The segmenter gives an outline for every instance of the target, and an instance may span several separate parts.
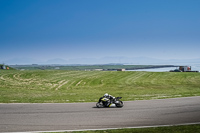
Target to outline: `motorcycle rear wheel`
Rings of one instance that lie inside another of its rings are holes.
[[[96,103],[96,107],[99,108],[104,107],[102,103]]]

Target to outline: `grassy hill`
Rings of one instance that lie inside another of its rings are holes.
[[[184,73],[156,72],[141,72],[127,71],[123,72],[113,71],[78,71],[56,70],[49,70],[19,71],[0,71],[0,103],[35,103],[42,102],[40,103],[77,102],[96,102],[100,96],[101,96],[105,93],[109,93],[115,96],[123,96],[122,100],[136,100],[153,99],[168,98],[179,97],[196,96],[200,96],[200,73]]]

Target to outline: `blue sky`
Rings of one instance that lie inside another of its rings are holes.
[[[200,0],[114,0],[0,0],[0,51],[1,55],[0,62],[15,58],[32,58],[38,60],[47,60],[57,58],[67,59],[80,58],[100,58],[109,56],[113,57],[117,56],[134,57],[146,57],[162,59],[169,59],[200,58]]]

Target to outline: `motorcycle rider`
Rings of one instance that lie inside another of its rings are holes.
[[[103,102],[104,105],[108,107],[108,106],[112,103],[110,102],[115,100],[115,97],[111,95],[110,95],[107,93],[105,93],[103,97],[100,98],[98,103],[100,103],[102,98],[106,98],[110,100]]]

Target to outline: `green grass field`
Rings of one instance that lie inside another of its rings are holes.
[[[99,97],[105,93],[109,93],[114,96],[122,96],[123,101],[151,99],[159,99],[179,97],[200,96],[200,73],[194,73],[158,72],[142,72],[126,71],[122,72],[118,71],[78,71],[56,70],[39,70],[25,71],[9,70],[11,71],[4,70],[0,70],[0,103],[54,103],[77,102],[94,102],[98,101]]]

